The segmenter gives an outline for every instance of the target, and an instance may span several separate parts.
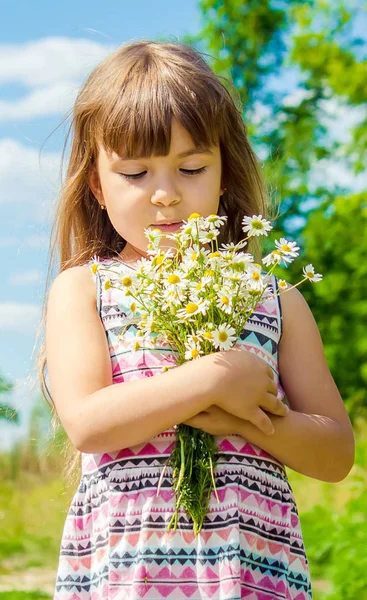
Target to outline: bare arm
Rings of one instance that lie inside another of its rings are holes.
[[[279,346],[279,369],[282,384],[291,408],[287,416],[280,418],[274,415],[269,415],[276,432],[271,436],[265,435],[247,421],[237,420],[237,432],[246,439],[267,451],[290,468],[303,474],[326,482],[338,482],[346,477],[353,465],[355,447],[352,427],[342,399],[327,364],[319,331],[311,311],[301,293],[296,288],[281,295],[283,314],[283,333]]]
[[[164,430],[189,418],[211,405],[210,394],[210,387],[193,372],[197,364],[190,362],[153,377],[110,385],[87,396],[80,405],[77,418],[84,424],[78,449],[88,453],[99,453],[108,452],[135,445],[148,440]]]
[[[354,460],[354,447],[351,437],[350,429],[333,419],[322,415],[301,413],[291,410],[286,417],[269,416],[276,430],[271,437],[264,434],[250,422],[238,419],[236,429],[239,435],[266,451],[290,468],[302,474],[322,481],[335,483],[344,479],[350,471]]]
[[[110,356],[105,331],[96,309],[95,286],[88,266],[69,268],[57,276],[50,290],[47,307],[46,332],[46,349],[51,391],[58,415],[68,436],[76,448],[86,453],[100,453],[114,451],[141,443],[177,423],[185,421],[211,404],[210,391],[214,379],[206,377],[204,365],[206,357],[202,357],[200,364],[188,363],[156,376],[128,382],[113,384]]]

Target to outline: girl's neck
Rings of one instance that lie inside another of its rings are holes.
[[[126,245],[119,255],[122,262],[123,262],[132,266],[136,266],[137,262],[141,259],[144,258],[148,258],[148,255],[141,253],[141,254],[128,244],[126,244]]]

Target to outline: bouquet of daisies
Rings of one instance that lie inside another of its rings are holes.
[[[118,288],[130,300],[131,315],[137,319],[139,332],[133,342],[133,348],[136,352],[144,344],[145,338],[149,338],[149,344],[169,345],[177,354],[177,365],[217,351],[228,350],[234,346],[248,319],[259,303],[276,295],[268,292],[268,283],[277,264],[289,265],[298,254],[299,247],[294,243],[283,238],[275,242],[275,249],[261,260],[264,265],[271,268],[267,273],[261,264],[255,264],[253,254],[243,251],[250,236],[267,235],[272,228],[270,223],[261,216],[243,217],[242,230],[247,236],[238,243],[225,244],[218,248],[219,228],[226,222],[227,216],[211,215],[205,218],[194,212],[183,224],[179,230],[170,234],[151,228],[144,230],[148,241],[148,259],[144,258],[139,261],[135,273],[123,276]],[[184,424],[175,425],[176,443],[162,472],[157,494],[167,465],[172,466],[175,497],[175,512],[168,526],[176,529],[179,507],[183,507],[192,520],[195,536],[200,532],[207,510],[212,490],[219,501],[215,484],[214,471],[219,455],[214,436]],[[293,287],[299,285],[306,280],[317,283],[323,276],[315,273],[313,265],[309,264],[303,268],[304,278]],[[176,242],[176,247],[163,251],[160,244],[163,236]],[[280,293],[291,289],[285,280],[278,280]],[[93,274],[99,267],[97,258],[92,266]],[[106,287],[112,287],[111,281],[107,280]]]

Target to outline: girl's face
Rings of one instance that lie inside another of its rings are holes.
[[[172,222],[186,220],[192,213],[197,212],[204,216],[217,213],[219,205],[220,196],[223,192],[221,185],[221,158],[219,146],[212,146],[203,153],[193,148],[192,138],[177,120],[172,119],[172,130],[170,154],[164,157],[137,158],[125,160],[116,154],[108,155],[103,147],[99,145],[99,154],[97,162],[97,170],[93,170],[90,176],[89,183],[93,193],[99,203],[105,205],[112,225],[127,243],[120,255],[123,260],[127,258],[133,262],[148,256],[147,249],[148,242],[143,230],[165,220]],[[175,241],[162,237],[161,248],[165,250],[176,245]]]

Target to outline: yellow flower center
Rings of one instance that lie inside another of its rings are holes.
[[[192,349],[191,352],[191,354],[193,358],[197,358],[198,354],[199,356],[199,351],[195,349]]]
[[[212,214],[207,217],[207,221],[211,223],[215,222],[218,218],[218,216],[214,214]]]
[[[221,255],[220,252],[216,251],[217,252],[213,252],[209,254],[209,258],[213,258],[222,256]]]
[[[204,276],[213,276],[215,275],[215,271],[211,269],[209,269],[204,272]]]
[[[192,338],[195,343],[199,342],[199,338],[197,336],[193,335]]]
[[[314,273],[310,271],[306,272],[306,273],[309,278],[313,278],[314,277]]]
[[[130,309],[133,313],[136,309],[136,304],[134,301],[130,306]]]
[[[92,266],[92,270],[91,268],[93,274],[95,274],[97,272],[98,268],[99,265],[96,263],[95,262]]]
[[[136,341],[134,344],[133,349],[135,351],[139,350],[141,347],[139,343],[139,342]]]
[[[132,279],[128,276],[124,276],[121,281],[123,286],[128,287],[130,287],[132,284]]]
[[[252,279],[256,281],[257,281],[261,278],[260,277],[259,273],[255,272],[252,275]]]
[[[157,255],[159,256],[155,256],[152,262],[153,262],[154,265],[160,265],[164,260],[164,256],[162,255]]]
[[[226,305],[229,305],[229,298],[226,296],[222,296],[221,298],[221,302]]]
[[[110,289],[112,286],[110,280],[106,280],[104,287],[106,291],[107,290]]]
[[[202,335],[206,338],[211,340],[212,338],[213,340],[213,336],[211,332],[206,332]]]
[[[173,284],[179,283],[181,281],[179,276],[175,274],[171,274],[168,278],[168,283]]]
[[[202,216],[198,213],[193,213],[189,216],[189,220],[199,218]]]
[[[224,331],[223,331],[219,333],[218,337],[219,341],[223,342],[227,341],[228,337],[227,333]]]
[[[197,252],[193,252],[191,256],[191,261],[194,262],[196,261],[198,254]]]
[[[189,303],[186,307],[186,312],[187,314],[191,314],[195,312],[198,308],[198,306],[197,304],[192,302],[193,303]]]
[[[291,247],[287,244],[283,244],[281,247],[284,252],[288,252],[291,251]]]
[[[201,282],[197,284],[195,288],[196,290],[200,291],[202,288],[202,284]]]
[[[260,230],[264,228],[264,226],[262,222],[258,220],[253,220],[251,224],[253,229],[257,229]]]
[[[275,251],[272,251],[272,255],[276,256],[280,258],[281,258],[282,254],[281,255],[281,251],[277,250],[273,250]]]

